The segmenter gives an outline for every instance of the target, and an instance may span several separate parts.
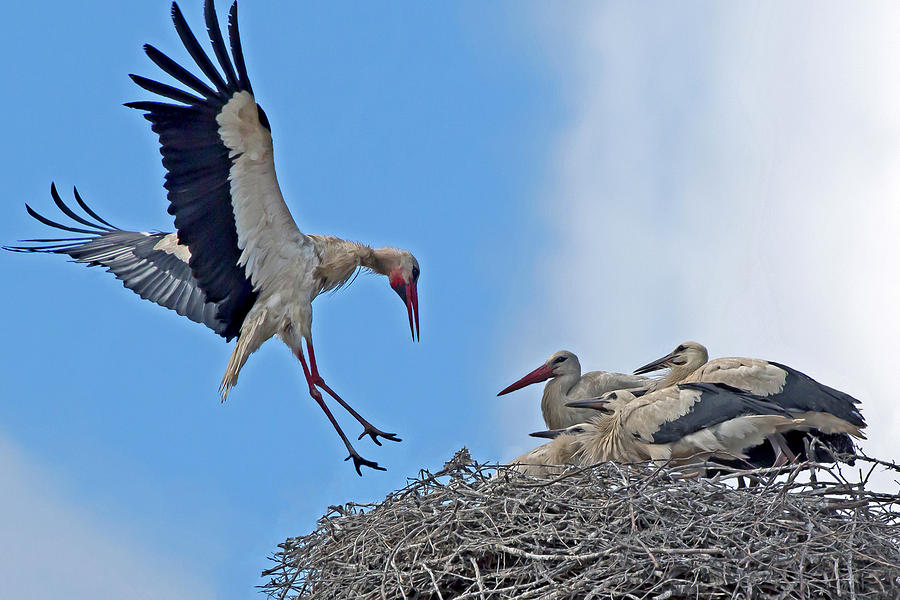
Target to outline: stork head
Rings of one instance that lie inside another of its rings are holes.
[[[562,435],[579,436],[585,434],[589,434],[596,431],[598,426],[593,422],[587,422],[570,426],[566,428],[533,432],[528,435],[532,437],[551,439],[556,439]]]
[[[404,302],[407,308],[411,333],[414,341],[418,339],[419,333],[419,322],[417,288],[417,283],[420,273],[419,263],[409,251],[392,248],[386,248],[375,251],[381,254],[382,272],[387,275],[391,286]]]
[[[708,351],[704,346],[696,342],[685,342],[677,346],[674,351],[635,370],[634,375],[644,374],[660,370],[666,368],[677,369],[684,369],[689,372],[692,372],[708,361]]]
[[[635,394],[627,390],[618,390],[609,392],[598,398],[568,402],[566,406],[572,408],[588,408],[597,410],[605,414],[611,414],[629,402],[636,398]]]
[[[551,355],[544,364],[529,373],[497,394],[498,396],[503,395],[522,388],[532,384],[541,382],[556,377],[569,374],[580,375],[581,371],[580,362],[575,354],[565,350],[561,350]]]

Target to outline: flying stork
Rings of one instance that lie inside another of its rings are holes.
[[[284,201],[276,178],[270,122],[254,96],[245,65],[238,27],[236,2],[231,6],[228,19],[229,52],[219,26],[213,0],[205,0],[205,22],[217,67],[195,37],[175,2],[170,9],[175,29],[200,72],[208,79],[204,81],[149,44],[143,48],[152,62],[181,85],[177,87],[136,75],[129,76],[139,86],[163,100],[130,102],[125,105],[143,112],[160,141],[170,215],[174,215],[175,233],[136,232],[115,228],[89,208],[75,190],[75,200],[87,216],[79,215],[62,201],[54,185],[50,189],[55,204],[75,224],[67,225],[49,220],[26,205],[28,213],[43,224],[84,237],[26,240],[33,245],[6,248],[15,251],[67,254],[78,262],[104,267],[142,297],[205,325],[228,341],[238,338],[219,387],[224,402],[248,357],[270,338],[279,337],[300,361],[311,394],[341,437],[360,476],[361,466],[386,470],[357,453],[322,398],[321,389],[331,396],[365,428],[359,439],[367,434],[379,446],[379,437],[400,442],[397,436],[372,426],[326,384],[318,369],[311,336],[312,302],[320,293],[345,285],[359,268],[383,274],[406,305],[413,341],[417,339],[419,327],[417,284],[421,269],[411,252],[391,247],[376,248],[330,236],[305,234],[296,225]]]
[[[543,418],[548,429],[560,429],[586,421],[597,413],[591,410],[567,408],[566,402],[597,397],[614,390],[647,387],[653,380],[643,377],[600,371],[592,371],[582,375],[580,362],[574,353],[565,350],[561,350],[552,354],[544,364],[529,373],[497,394],[499,396],[509,393],[535,383],[551,380],[545,385],[541,403]]]
[[[683,342],[670,353],[635,370],[635,374],[644,374],[667,368],[669,373],[653,385],[657,388],[683,382],[700,382],[723,383],[765,398],[804,420],[813,439],[809,440],[805,431],[794,431],[783,434],[787,446],[793,454],[805,456],[808,441],[812,441],[811,450],[815,450],[810,459],[822,462],[833,462],[835,455],[852,455],[855,451],[851,436],[864,439],[865,420],[857,407],[860,401],[845,393],[820,383],[793,368],[776,362],[749,358],[720,358],[709,361],[707,348],[696,342]],[[748,453],[752,464],[759,466],[770,466],[774,457],[766,445]]]
[[[574,456],[577,463],[587,465],[605,461],[628,462],[652,461],[683,463],[711,457],[731,458],[744,456],[745,450],[761,444],[776,433],[801,426],[804,422],[775,404],[727,385],[706,383],[685,383],[646,393],[639,397],[626,390],[611,392],[601,398],[571,402],[570,406],[600,410],[603,415],[561,431],[575,435],[580,447]],[[560,431],[550,431],[533,434],[542,437],[553,437]]]

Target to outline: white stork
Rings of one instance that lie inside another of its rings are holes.
[[[813,437],[813,446],[820,446],[811,459],[824,462],[833,461],[833,454],[854,454],[854,446],[850,436],[866,439],[862,430],[867,425],[857,406],[860,401],[845,393],[820,383],[793,368],[776,362],[749,358],[720,358],[709,361],[707,348],[696,342],[683,342],[670,353],[635,370],[635,374],[644,374],[667,368],[670,372],[654,385],[658,388],[682,382],[705,382],[726,384],[765,398],[804,420]],[[806,455],[807,436],[802,430],[785,434],[786,444],[793,454]],[[759,466],[770,464],[773,458],[765,446],[750,453],[752,464]]]
[[[544,477],[558,474],[564,469],[564,465],[575,465],[574,458],[581,446],[577,437],[563,429],[549,442],[541,445],[511,461],[508,465],[513,471],[534,477]]]
[[[29,215],[47,225],[87,237],[27,240],[34,245],[12,247],[8,250],[67,254],[78,262],[104,267],[140,296],[205,325],[227,340],[238,337],[219,389],[224,402],[247,358],[269,338],[279,337],[299,359],[311,394],[340,435],[360,476],[362,466],[385,470],[357,453],[322,398],[321,388],[354,416],[374,442],[380,446],[379,437],[400,442],[395,434],[383,432],[364,419],[327,385],[318,370],[311,337],[312,301],[321,293],[345,285],[360,267],[386,276],[407,307],[411,332],[415,341],[419,326],[417,291],[419,264],[410,252],[390,247],[374,249],[366,245],[329,236],[305,234],[297,227],[285,203],[276,178],[269,118],[255,100],[246,69],[237,22],[237,2],[231,5],[228,22],[230,56],[211,0],[204,5],[205,24],[218,67],[214,65],[188,26],[176,2],[170,11],[179,37],[208,84],[149,44],[143,47],[150,60],[184,87],[175,87],[136,75],[129,76],[139,87],[170,101],[137,101],[125,105],[142,111],[159,138],[170,214],[174,215],[175,233],[136,232],[117,229],[88,208],[76,191],[75,200],[88,217],[80,216],[62,202],[54,186],[50,190],[57,207],[79,226],[64,225],[47,219],[26,205]]]
[[[533,384],[550,379],[544,388],[541,404],[543,418],[548,429],[559,429],[586,421],[594,415],[594,411],[574,409],[566,406],[567,402],[597,397],[614,390],[643,388],[647,386],[653,381],[647,378],[618,373],[599,371],[588,372],[582,375],[580,362],[575,354],[564,349],[552,354],[545,363],[506,388],[496,395],[500,396]]]
[[[682,463],[712,457],[730,458],[743,457],[745,450],[761,444],[776,433],[801,426],[804,422],[777,405],[729,386],[706,383],[685,383],[637,396],[628,391],[611,392],[602,398],[572,402],[570,406],[596,409],[603,413],[587,422],[562,430],[575,436],[580,446],[574,457],[578,464],[592,464],[605,461],[628,462],[652,461]],[[540,437],[553,437],[558,431],[532,433]]]

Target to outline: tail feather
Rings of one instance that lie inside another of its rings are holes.
[[[265,340],[271,337],[271,333],[263,330],[263,325],[266,321],[267,311],[263,309],[254,315],[248,317],[242,325],[241,331],[229,360],[219,388],[222,403],[226,400],[230,391],[237,383],[240,371],[251,354],[256,351]]]

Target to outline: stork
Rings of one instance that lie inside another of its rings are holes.
[[[638,398],[630,391],[614,391],[601,398],[571,402],[570,407],[598,409],[603,414],[562,431],[575,436],[580,447],[573,457],[580,464],[592,464],[605,461],[628,462],[652,461],[678,464],[711,457],[731,458],[744,456],[745,450],[762,443],[773,434],[801,426],[804,420],[790,416],[789,412],[773,403],[726,385],[706,383],[686,383],[646,393]],[[539,432],[538,436],[553,436],[556,432]]]
[[[793,368],[776,362],[749,358],[720,358],[709,361],[707,348],[696,342],[683,342],[670,353],[635,370],[635,374],[644,374],[667,368],[670,372],[655,384],[656,388],[683,382],[700,382],[723,383],[765,398],[804,420],[812,438],[812,446],[816,451],[810,459],[825,462],[834,461],[834,454],[854,454],[854,446],[850,436],[865,439],[862,429],[867,426],[857,406],[860,401],[845,393],[820,383]],[[808,439],[803,430],[784,434],[786,445],[793,454],[806,455]],[[750,452],[750,462],[757,466],[769,466],[773,457],[765,446]]]
[[[565,403],[573,401],[597,397],[614,390],[643,388],[650,385],[652,380],[648,378],[602,371],[592,371],[582,375],[580,362],[574,353],[565,350],[561,350],[552,354],[544,364],[529,373],[497,394],[501,396],[535,383],[550,380],[545,386],[541,402],[541,409],[546,426],[551,430],[560,429],[586,421],[595,415],[594,411],[568,408]]]
[[[554,435],[550,442],[541,445],[511,461],[508,465],[511,469],[520,473],[534,477],[544,477],[560,473],[565,465],[575,464],[574,457],[580,448],[579,441],[574,434],[570,434],[563,429],[559,435]]]
[[[33,245],[6,248],[15,251],[67,254],[78,262],[104,267],[140,296],[205,325],[228,341],[238,338],[218,390],[225,401],[248,357],[270,338],[279,337],[300,361],[310,394],[324,412],[345,445],[359,475],[363,466],[386,470],[358,454],[323,400],[322,389],[343,407],[364,427],[364,433],[380,446],[379,438],[400,442],[396,434],[384,432],[367,421],[326,384],[318,369],[311,336],[312,302],[320,293],[344,286],[360,268],[384,275],[406,305],[413,341],[419,334],[417,283],[421,271],[411,252],[391,247],[375,248],[335,237],[301,233],[286,205],[276,179],[270,121],[254,97],[245,64],[238,26],[236,1],[230,8],[228,20],[229,54],[212,0],[205,1],[205,23],[217,67],[192,33],[176,2],[170,10],[178,36],[208,84],[149,44],[143,47],[151,62],[182,85],[177,87],[136,75],[129,75],[139,87],[166,100],[128,102],[126,106],[142,111],[160,140],[169,208],[177,232],[151,233],[122,230],[101,219],[75,191],[75,200],[86,215],[79,215],[62,201],[54,185],[50,187],[54,203],[75,225],[56,223],[25,205],[28,213],[43,224],[84,237],[26,240]]]

